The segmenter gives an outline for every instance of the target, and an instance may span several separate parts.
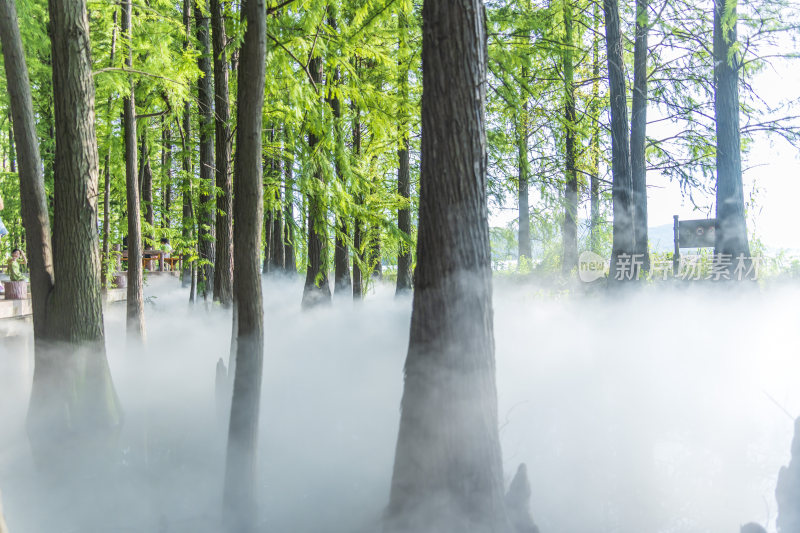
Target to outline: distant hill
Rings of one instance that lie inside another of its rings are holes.
[[[658,253],[671,252],[674,250],[674,239],[673,224],[667,224],[648,228],[648,238],[650,250]]]

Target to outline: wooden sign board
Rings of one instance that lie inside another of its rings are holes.
[[[701,219],[699,220],[680,220],[678,223],[678,244],[680,248],[690,248],[715,247],[715,233],[716,219]]]

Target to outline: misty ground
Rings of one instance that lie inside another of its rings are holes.
[[[800,287],[782,286],[736,294],[707,289],[659,290],[650,288],[616,302],[599,295],[573,296],[500,278],[495,280],[495,318],[501,434],[507,483],[521,461],[527,463],[532,487],[532,511],[542,533],[732,532],[745,522],[756,521],[775,531],[774,489],[779,467],[788,462],[794,415],[800,415],[800,330],[797,326]],[[227,361],[231,319],[223,311],[187,304],[187,292],[172,280],[146,286],[147,353],[126,353],[124,346],[124,305],[111,306],[105,315],[111,370],[126,414],[119,461],[102,472],[67,481],[36,473],[25,436],[24,419],[32,372],[30,325],[21,321],[0,321],[0,486],[10,533],[128,532],[218,532],[226,427],[214,403],[215,364],[220,356]],[[266,345],[260,444],[260,496],[264,531],[303,533],[363,533],[378,531],[381,513],[387,501],[402,390],[402,367],[408,340],[410,298],[395,300],[391,286],[378,287],[362,304],[354,306],[348,298],[327,309],[300,313],[301,282],[265,282]]]

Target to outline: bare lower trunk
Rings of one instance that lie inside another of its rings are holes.
[[[264,0],[244,0],[241,11],[246,24],[239,67],[239,89],[237,111],[237,157],[235,162],[234,227],[234,270],[233,286],[238,329],[237,333],[234,387],[231,408],[226,465],[223,514],[226,530],[238,533],[253,533],[257,531],[256,462],[260,395],[262,376],[264,342],[261,282],[258,253],[261,240],[263,204],[263,193],[261,163],[262,116],[266,47],[266,20]]]
[[[422,56],[423,74],[421,186],[417,259],[409,347],[405,367],[405,382],[390,499],[384,525],[386,532],[511,532],[504,505],[503,478],[498,430],[491,296],[491,265],[486,191],[485,124],[484,118],[486,54],[484,10],[481,0],[426,1],[423,5],[423,33]]]
[[[528,158],[528,107],[527,96],[523,96],[523,113],[518,119],[517,129],[518,173],[518,206],[519,210],[518,233],[518,240],[519,260],[523,262],[523,258],[530,260],[532,256],[530,230],[529,193],[529,184],[530,166]]]
[[[291,133],[289,133],[288,126],[284,128],[285,146],[287,154],[287,158],[284,169],[284,268],[287,273],[295,274],[297,271],[295,254],[294,213],[294,191],[293,170],[294,156],[293,151],[294,145],[290,138]]]

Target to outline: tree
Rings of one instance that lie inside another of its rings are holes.
[[[510,528],[503,503],[502,470],[498,430],[491,296],[491,265],[486,190],[485,83],[487,55],[484,10],[481,0],[428,1],[423,3],[423,67],[421,189],[417,257],[409,347],[405,367],[405,383],[389,505],[385,521],[385,531],[414,531],[509,532]]]
[[[634,246],[634,253],[643,257],[643,270],[648,271],[650,267],[648,244],[647,196],[646,183],[646,157],[647,91],[647,47],[649,26],[648,19],[648,0],[636,0],[635,40],[634,47],[634,75],[632,95],[631,128],[630,143],[633,200]]]
[[[741,65],[736,45],[737,35],[737,21],[736,0],[714,0],[714,22],[713,41],[714,63],[714,105],[716,129],[716,212],[717,226],[715,234],[715,254],[726,254],[734,258],[750,256],[745,219],[741,164],[741,146],[739,120],[738,72]]]
[[[574,69],[573,55],[575,44],[575,40],[573,28],[573,17],[574,9],[570,0],[564,0],[563,11],[564,15],[565,37],[563,53],[565,104],[565,167],[566,172],[564,196],[565,204],[562,234],[563,240],[562,273],[567,274],[577,268],[578,254],[577,222],[578,200],[578,184],[576,168],[576,115]]]
[[[28,418],[28,431],[34,453],[52,457],[70,457],[78,451],[76,437],[83,437],[81,451],[90,454],[119,428],[121,421],[120,408],[109,370],[105,350],[100,272],[99,238],[97,232],[98,155],[95,129],[94,93],[88,18],[85,0],[49,0],[53,68],[53,89],[55,108],[55,175],[53,242],[53,271],[56,282],[49,296],[46,310],[49,333],[45,350],[37,352]]]
[[[398,151],[398,177],[397,181],[398,195],[406,201],[398,211],[398,229],[411,239],[410,179],[409,156],[408,119],[402,114],[398,119],[399,125],[400,147]],[[408,23],[406,13],[401,9],[398,15],[398,27],[399,41],[398,60],[400,100],[401,105],[408,100],[408,82],[410,55],[408,49]],[[411,267],[411,246],[406,243],[401,243],[401,250],[397,260],[397,274],[396,293],[400,293],[410,290],[412,286]]]
[[[609,280],[612,284],[618,281],[626,280],[630,274],[618,269],[625,263],[625,256],[632,254],[635,242],[633,232],[632,189],[630,163],[630,149],[628,131],[627,103],[618,0],[603,0],[605,20],[611,120],[612,158],[613,240]]]
[[[129,80],[130,91],[123,99],[123,121],[125,152],[126,190],[128,225],[127,241],[128,245],[128,275],[126,308],[127,312],[126,318],[128,338],[134,342],[144,341],[145,335],[143,296],[142,246],[140,194],[137,176],[137,154],[138,146],[135,90],[132,80]],[[132,68],[133,50],[131,45],[133,36],[132,27],[132,9],[131,0],[124,0],[122,4],[122,18],[121,31],[127,40],[128,46],[125,63],[128,68]]]
[[[198,248],[201,265],[204,299],[213,294],[215,251],[215,204],[214,138],[212,134],[214,130],[213,103],[214,98],[213,85],[213,73],[211,63],[211,53],[208,9],[206,0],[198,0],[194,7],[196,33],[200,48],[198,59],[198,66],[202,74],[198,81],[198,104],[199,118],[198,131],[200,138],[199,148],[200,152],[200,191],[198,219]]]
[[[232,302],[232,184],[230,172],[230,161],[232,148],[230,120],[228,77],[228,64],[226,51],[227,37],[225,29],[224,12],[222,0],[210,0],[212,34],[214,81],[214,94],[216,187],[222,192],[217,201],[216,226],[216,250],[214,271],[213,298],[228,308]]]
[[[320,141],[317,132],[308,131],[308,146],[313,162],[314,172],[313,184],[308,194],[308,263],[302,301],[302,308],[308,308],[321,304],[330,303],[331,295],[328,280],[328,245],[326,211],[324,196],[324,178],[318,154],[314,154]],[[322,82],[322,61],[320,57],[313,57],[309,64],[309,69],[312,80],[316,86],[320,86]]]
[[[262,376],[264,341],[261,281],[259,262],[263,213],[263,197],[261,153],[266,51],[266,13],[264,0],[244,0],[240,14],[246,25],[238,67],[237,128],[234,191],[234,270],[233,285],[237,322],[234,384],[229,427],[223,510],[227,532],[248,533],[256,531],[257,513],[255,468],[257,448],[260,395]]]

